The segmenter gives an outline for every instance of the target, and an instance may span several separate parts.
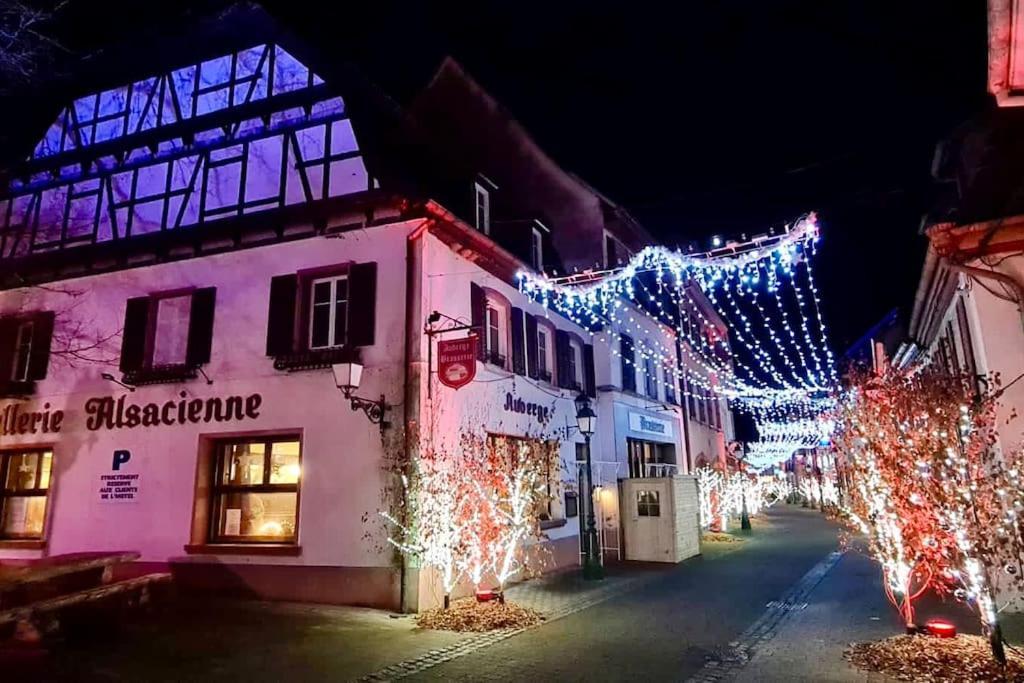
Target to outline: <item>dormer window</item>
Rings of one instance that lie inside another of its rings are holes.
[[[610,268],[614,268],[623,264],[631,258],[632,254],[623,243],[606,231],[604,234],[604,245],[605,267]]]
[[[475,227],[485,234],[490,235],[490,189],[480,182],[476,182],[474,186],[475,210]]]
[[[541,232],[536,226],[531,229],[531,248],[530,250],[531,264],[536,272],[541,272],[544,266],[543,245],[543,237]]]

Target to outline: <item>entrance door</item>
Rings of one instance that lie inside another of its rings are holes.
[[[631,560],[663,562],[672,560],[673,543],[671,503],[667,481],[647,479],[643,481],[629,482],[636,485],[627,487],[629,494],[627,500],[623,501],[630,517],[630,528],[626,530],[626,558]]]

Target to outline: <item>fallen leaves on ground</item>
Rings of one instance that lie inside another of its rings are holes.
[[[900,635],[876,642],[853,644],[844,654],[845,658],[860,669],[884,674],[905,681],[1024,681],[1024,657],[1007,649],[1007,666],[1004,672],[994,658],[987,638],[962,634],[952,638],[939,638],[923,635]]]
[[[539,611],[509,602],[502,604],[496,601],[481,603],[474,598],[467,598],[454,601],[448,609],[436,608],[420,612],[415,621],[420,628],[464,632],[484,632],[502,629],[523,628],[535,625],[545,620]]]
[[[742,542],[745,540],[727,533],[715,532],[706,532],[702,535],[702,539],[704,542],[727,543],[737,543]]]

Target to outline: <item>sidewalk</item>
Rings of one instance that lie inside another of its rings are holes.
[[[386,680],[428,669],[437,664],[514,635],[520,631],[467,634],[416,629],[414,617],[361,608],[211,599],[181,599],[146,614],[135,614],[107,625],[94,625],[66,643],[55,645],[51,652],[25,658],[0,649],[0,669],[13,680],[145,681],[175,681],[198,680],[236,681],[273,680],[303,681]],[[575,570],[546,576],[508,588],[508,599],[543,612],[548,622],[607,600],[662,574],[666,566],[630,565],[613,567],[603,582],[586,582]]]

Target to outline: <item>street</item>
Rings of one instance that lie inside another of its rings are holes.
[[[418,680],[640,680],[657,681],[686,679],[729,650],[729,644],[765,611],[766,604],[780,596],[805,573],[837,547],[837,527],[815,511],[781,505],[771,509],[766,524],[756,526],[750,540],[724,552],[687,561],[653,582],[596,606],[522,634],[481,651],[424,672]]]

